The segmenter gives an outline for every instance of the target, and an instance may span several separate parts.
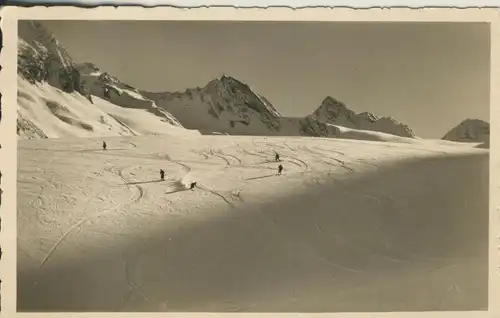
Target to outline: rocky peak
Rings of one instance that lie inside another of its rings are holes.
[[[451,141],[466,142],[475,142],[482,141],[484,142],[489,141],[490,133],[490,124],[482,120],[469,118],[464,120],[459,124],[449,131],[442,139]]]
[[[313,114],[319,118],[317,119],[326,119],[330,121],[334,121],[340,117],[345,117],[349,119],[353,118],[355,115],[355,113],[347,108],[345,104],[334,98],[330,96],[327,96]]]
[[[76,67],[74,62],[66,51],[55,38],[52,34],[45,29],[39,22],[34,21],[20,20],[18,23],[18,36],[20,45],[18,47],[18,73],[24,78],[32,83],[39,82],[45,82],[66,92],[70,93],[74,91],[80,92],[80,74]]]

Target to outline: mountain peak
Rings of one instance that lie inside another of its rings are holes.
[[[331,107],[338,108],[342,108],[347,109],[346,105],[338,100],[334,98],[331,96],[327,96],[322,102],[320,106],[320,108],[333,108]]]
[[[485,121],[478,119],[472,118],[468,118],[464,120],[458,125],[474,125],[489,126],[489,123]]]
[[[243,83],[237,80],[233,77],[223,73],[223,74],[215,78],[209,82],[204,86],[205,88],[210,90],[214,89],[219,90],[225,87],[240,86],[244,85]]]
[[[18,36],[20,44],[18,48],[18,73],[25,79],[31,83],[40,82],[46,82],[50,85],[69,93],[76,91],[80,92],[80,75],[73,60],[65,49],[49,31],[45,29],[39,21],[19,20],[18,27]]]
[[[218,81],[219,81],[225,85],[232,87],[245,87],[245,88],[250,90],[250,88],[245,84],[241,81],[238,80],[234,77],[230,76],[226,74],[222,74],[218,79]]]
[[[312,117],[320,121],[328,124],[332,124],[354,129],[379,131],[395,135],[406,137],[414,137],[414,133],[408,126],[404,125],[389,117],[380,118],[369,112],[365,112],[358,114],[348,108],[345,104],[331,96],[327,96],[322,102],[320,106],[313,112]]]
[[[345,117],[350,119],[355,116],[355,113],[347,108],[345,104],[336,99],[331,96],[327,96],[322,102],[320,106],[314,111],[313,115],[320,119],[328,121],[326,122],[331,122],[336,121],[340,117]]]
[[[234,79],[233,77],[226,74],[227,73],[223,73],[217,78],[221,81],[227,80]]]
[[[490,125],[488,122],[478,119],[471,118],[467,118],[461,122],[456,126],[449,131],[442,139],[451,141],[462,142],[489,142],[490,134]]]

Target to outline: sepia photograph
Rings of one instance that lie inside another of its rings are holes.
[[[488,311],[489,231],[490,74],[491,62],[490,23],[477,22],[145,20],[18,20],[17,29],[17,310],[21,312],[214,312],[281,313],[468,311]]]

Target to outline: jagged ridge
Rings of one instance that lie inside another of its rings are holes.
[[[388,117],[379,118],[368,112],[357,114],[350,110],[342,103],[330,96],[326,97],[316,111],[306,117],[298,118],[283,117],[268,99],[256,93],[245,83],[225,74],[207,83],[204,87],[189,88],[182,92],[149,92],[131,87],[110,74],[103,72],[95,65],[91,63],[75,64],[64,48],[39,23],[31,21],[23,21],[20,27],[19,74],[32,83],[45,82],[68,93],[75,92],[84,96],[93,104],[93,96],[124,108],[144,110],[159,117],[164,122],[174,126],[197,130],[205,134],[220,133],[242,135],[271,135],[294,136],[340,137],[342,130],[337,126],[355,129],[376,131],[406,137],[415,137],[410,128]],[[26,123],[30,118],[20,116],[20,125],[26,128],[35,125]],[[94,131],[80,122],[80,125],[89,131]],[[43,132],[32,131],[43,137]],[[73,118],[70,122],[78,122],[78,118]]]
[[[270,135],[296,135],[326,137],[335,137],[339,136],[339,130],[333,127],[336,125],[354,129],[377,131],[404,137],[415,137],[413,131],[407,126],[387,117],[380,118],[368,112],[357,114],[347,108],[344,104],[329,96],[325,99],[317,110],[310,115],[302,118],[295,118],[283,117],[267,99],[257,94],[247,85],[228,75],[224,75],[211,81],[202,88],[188,89],[184,92],[177,92],[173,93],[165,92],[155,93],[141,91],[142,94],[155,101],[161,107],[173,114],[186,127],[200,130],[206,133],[213,132],[233,134]],[[206,112],[211,116],[200,116]]]
[[[347,108],[345,104],[328,95],[318,108],[310,116],[313,118],[323,122],[353,129],[376,131],[382,132],[404,137],[415,137],[414,133],[408,126],[398,122],[394,119],[390,117],[384,117],[380,118],[373,114],[368,112],[364,112],[357,114],[353,111]]]
[[[73,61],[67,52],[59,43],[56,38],[45,30],[38,22],[34,21],[19,20],[18,25],[18,33],[20,34],[18,46],[18,73],[30,82],[33,83],[45,81],[51,85],[64,91],[70,93],[74,91],[80,92],[80,75]]]

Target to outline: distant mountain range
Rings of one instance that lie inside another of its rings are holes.
[[[182,130],[208,134],[332,137],[349,138],[349,131],[357,130],[379,132],[400,137],[415,138],[413,131],[407,126],[389,117],[380,117],[366,112],[357,114],[333,97],[327,96],[313,113],[304,117],[283,117],[269,100],[255,92],[246,84],[228,75],[224,75],[211,81],[201,88],[189,88],[182,92],[149,92],[132,87],[100,69],[92,63],[77,64],[52,34],[36,21],[19,21],[18,74],[18,106],[18,134],[20,138],[53,138],[71,136],[102,136],[159,134]]]

